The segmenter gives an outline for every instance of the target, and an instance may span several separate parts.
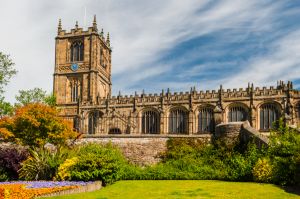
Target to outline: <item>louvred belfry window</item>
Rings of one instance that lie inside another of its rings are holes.
[[[76,41],[78,42],[73,42],[71,46],[71,53],[70,58],[71,62],[82,61],[83,61],[84,53],[84,47],[82,42],[80,41]]]

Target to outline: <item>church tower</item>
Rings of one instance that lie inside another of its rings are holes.
[[[70,106],[80,104],[93,105],[97,104],[98,99],[109,97],[111,94],[111,52],[109,33],[105,39],[103,31],[99,32],[97,27],[96,16],[94,16],[92,27],[89,27],[86,31],[79,27],[77,21],[74,28],[69,32],[62,29],[61,20],[59,20],[58,31],[55,40],[55,60],[54,83],[53,90],[56,97],[56,102],[58,106]],[[73,114],[66,114],[71,116]]]

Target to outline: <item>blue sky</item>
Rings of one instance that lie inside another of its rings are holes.
[[[62,19],[63,28],[67,30],[75,26],[75,21],[79,20],[79,25],[86,27],[91,25],[93,15],[97,14],[98,28],[110,32],[113,49],[112,60],[113,94],[117,95],[120,89],[122,94],[133,94],[135,90],[140,94],[144,88],[146,93],[154,93],[168,88],[172,91],[188,91],[192,85],[198,90],[217,89],[221,83],[225,88],[233,88],[246,87],[249,81],[256,86],[275,86],[277,80],[292,80],[296,88],[300,87],[300,1],[225,0],[220,1],[192,0],[179,1],[173,0],[154,0],[150,1],[138,0],[119,1],[115,0],[56,0],[50,1],[30,0],[18,1],[14,0],[8,1],[0,0],[1,5],[0,12],[1,25],[0,50],[11,55],[15,62],[19,73],[11,82],[7,89],[6,98],[12,102],[18,90],[39,87],[51,92],[52,88],[52,78],[54,63],[54,39],[59,18]]]

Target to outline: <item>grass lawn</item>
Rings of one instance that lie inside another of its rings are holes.
[[[155,198],[168,199],[201,198],[240,198],[244,199],[249,198],[257,199],[260,198],[264,199],[271,198],[276,198],[280,199],[289,198],[300,198],[300,196],[295,194],[285,192],[284,190],[274,185],[268,184],[249,183],[237,182],[230,182],[207,180],[200,180],[164,181],[161,180],[157,181],[119,181],[98,191],[88,193],[76,194],[65,196],[55,197],[51,197],[51,199],[140,199],[138,198],[146,199]]]

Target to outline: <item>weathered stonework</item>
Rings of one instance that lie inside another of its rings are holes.
[[[105,144],[110,143],[118,147],[126,158],[132,163],[142,166],[148,165],[152,165],[158,163],[161,159],[161,155],[165,152],[167,148],[166,144],[169,137],[163,136],[149,136],[145,137],[137,136],[134,137],[130,136],[115,137],[109,136],[111,137],[103,136],[98,137],[94,137],[84,138],[77,141],[76,144],[79,145],[90,143],[94,143]],[[205,143],[209,143],[211,139],[211,136],[198,136],[194,139],[199,139]],[[172,137],[178,137],[177,135]]]
[[[240,141],[244,142],[244,143],[249,141],[252,140],[253,140],[256,145],[260,148],[264,147],[268,147],[269,143],[269,139],[268,136],[262,134],[257,131],[257,130],[250,126],[249,122],[247,121],[242,124],[240,136]]]
[[[239,139],[242,126],[243,122],[231,122],[233,123],[221,124],[220,124],[216,126],[215,137],[217,139],[221,139],[224,143],[225,144],[229,146],[237,143],[240,142],[240,139]]]
[[[193,88],[188,92],[173,93],[168,90],[153,94],[140,94],[111,96],[111,49],[109,36],[105,39],[103,35],[103,31],[99,32],[95,18],[92,26],[85,30],[76,26],[68,32],[62,29],[61,24],[59,24],[56,40],[55,57],[54,88],[54,93],[57,98],[57,105],[61,111],[61,116],[73,123],[76,130],[82,133],[92,135],[101,135],[116,134],[133,136],[150,134],[171,135],[178,134],[191,136],[214,133],[216,125],[231,122],[248,120],[253,128],[261,132],[269,131],[273,122],[280,117],[284,117],[286,124],[293,125],[300,125],[300,91],[293,88],[292,82],[285,83],[279,80],[276,86],[258,88],[251,84],[246,88],[224,90],[222,86],[217,90],[207,91],[199,91]],[[78,41],[81,45],[82,57],[78,60],[72,60],[74,52],[73,47]],[[76,68],[72,68],[75,63]]]
[[[260,148],[264,146],[264,147],[268,147],[269,141],[268,136],[264,135],[252,127],[250,125],[248,121],[244,121],[246,122],[234,122],[225,124],[221,124],[217,125],[216,130],[214,135],[214,139],[219,140],[223,143],[222,144],[228,147],[231,147],[241,142],[243,143],[247,143],[250,141],[254,141],[255,144]]]

